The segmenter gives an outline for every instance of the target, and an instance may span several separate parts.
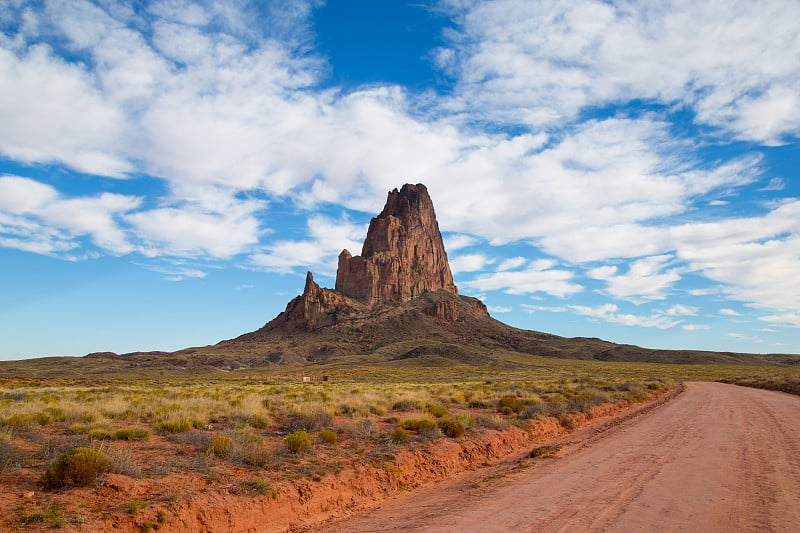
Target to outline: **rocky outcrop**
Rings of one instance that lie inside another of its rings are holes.
[[[337,323],[344,317],[353,316],[363,312],[362,305],[329,289],[322,288],[314,281],[312,273],[308,271],[303,294],[290,301],[285,311],[264,327],[268,330],[280,329],[287,332],[298,331],[310,331]]]
[[[431,199],[425,186],[406,184],[400,190],[395,189],[389,193],[385,207],[378,217],[372,219],[360,256],[354,256],[346,249],[340,254],[335,288],[337,292],[370,306],[392,302],[404,302],[415,298],[426,292],[441,290],[457,294]]]
[[[390,311],[405,303],[415,304],[408,309],[419,309],[427,316],[450,323],[465,321],[467,316],[477,311],[481,316],[489,316],[484,305],[476,299],[460,297],[454,283],[431,199],[425,186],[406,184],[400,189],[390,190],[384,210],[371,221],[361,255],[353,257],[346,249],[339,256],[335,290],[322,288],[314,282],[312,274],[308,273],[303,294],[290,301],[285,311],[254,334],[257,338],[267,332],[309,332],[346,322],[353,323],[365,321]]]

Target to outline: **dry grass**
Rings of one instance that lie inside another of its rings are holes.
[[[731,377],[720,379],[720,381],[727,383],[756,388],[779,391],[797,395],[800,395],[800,376],[774,375],[767,375],[764,376]]]

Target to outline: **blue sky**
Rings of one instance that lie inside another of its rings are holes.
[[[308,269],[324,287],[333,285],[337,255],[344,247],[358,254],[370,218],[382,208],[387,191],[408,182],[427,184],[434,202],[460,292],[481,297],[496,318],[516,326],[568,336],[589,336],[650,347],[800,353],[800,35],[800,3],[780,1],[703,2],[468,0],[416,1],[164,1],[138,2],[63,0],[29,2],[14,0],[0,4],[0,358],[10,359],[100,351],[169,350],[217,342],[257,328],[274,317],[301,288]]]

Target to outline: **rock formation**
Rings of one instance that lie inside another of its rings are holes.
[[[389,193],[385,207],[378,217],[372,219],[360,256],[353,257],[348,250],[343,250],[339,257],[335,290],[339,293],[368,305],[408,301],[430,291],[443,290],[457,294],[431,199],[425,186],[406,184],[399,191],[395,189]]]
[[[458,290],[454,283],[431,199],[425,186],[406,184],[400,189],[390,190],[384,210],[371,221],[360,256],[352,256],[348,250],[343,250],[339,256],[335,290],[322,288],[314,282],[312,273],[308,272],[303,294],[290,301],[285,311],[261,329],[268,331],[312,331],[356,318],[373,315],[388,307],[411,301],[437,291],[443,291],[453,297],[451,301],[442,301],[427,304],[426,313],[435,318],[451,321],[459,320]],[[486,313],[484,306],[476,300],[461,297],[469,306]]]
[[[331,290],[322,288],[314,281],[312,273],[308,271],[303,294],[289,302],[285,311],[274,320],[267,325],[267,327],[282,329],[287,332],[296,331],[310,331],[337,323],[341,317],[351,316],[360,312],[362,307],[356,302]]]

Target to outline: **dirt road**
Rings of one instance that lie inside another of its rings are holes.
[[[589,430],[570,435],[556,458],[529,459],[473,474],[384,503],[381,507],[316,529],[321,532],[481,532],[665,531],[718,532],[753,531],[800,532],[800,397],[779,393],[715,383],[689,383],[681,397],[598,435]]]

